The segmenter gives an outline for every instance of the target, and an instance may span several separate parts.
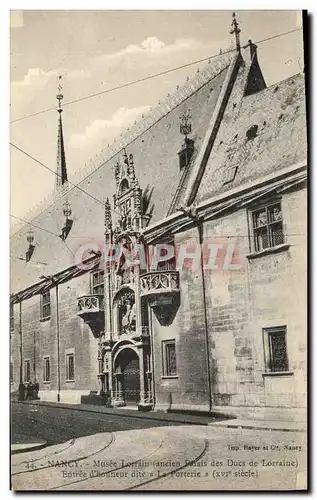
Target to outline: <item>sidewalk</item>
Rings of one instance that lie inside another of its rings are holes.
[[[19,436],[14,439],[14,442],[11,442],[11,454],[21,453],[21,452],[38,450],[46,446],[47,442],[43,440],[38,440],[40,439],[27,435],[19,434]]]
[[[278,421],[268,420],[230,419],[230,420],[218,422],[209,423],[208,425],[219,427],[231,428],[236,429],[243,429],[264,430],[271,431],[294,432],[307,432],[307,424],[303,422],[296,422],[284,421],[280,420]]]
[[[21,404],[39,405],[50,407],[69,409],[79,411],[83,411],[93,413],[100,413],[119,416],[152,420],[189,425],[205,425],[229,428],[251,429],[260,430],[276,430],[286,432],[307,432],[307,426],[305,422],[295,422],[280,420],[242,419],[237,419],[234,415],[226,414],[219,412],[214,412],[209,415],[193,415],[189,413],[177,413],[158,411],[142,412],[137,410],[125,408],[109,408],[101,406],[89,405],[80,405],[63,403],[47,402],[42,402],[38,401],[25,401]]]

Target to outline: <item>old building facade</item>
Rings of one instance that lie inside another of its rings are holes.
[[[306,408],[306,193],[307,157],[304,74],[300,74],[267,88],[257,57],[257,48],[250,40],[246,47],[240,47],[239,31],[234,17],[235,50],[219,56],[161,103],[110,147],[104,160],[79,183],[80,190],[68,182],[62,123],[62,96],[59,91],[57,175],[54,201],[12,237],[11,296],[11,387],[14,392],[21,382],[38,381],[42,400],[80,403],[85,400],[100,402],[104,394],[108,395],[107,403],[118,406],[138,404],[140,408],[209,410],[230,409],[238,414],[263,408]]]

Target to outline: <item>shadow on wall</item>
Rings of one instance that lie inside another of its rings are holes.
[[[160,296],[152,301],[151,306],[155,315],[159,322],[161,326],[170,326],[173,322],[176,316],[178,310],[180,306],[180,299],[179,295],[171,297],[160,297]]]
[[[148,184],[142,194],[142,199],[143,213],[149,217],[149,221],[151,217],[152,217],[154,209],[154,204],[150,205],[154,189],[153,186],[151,189],[149,185]]]

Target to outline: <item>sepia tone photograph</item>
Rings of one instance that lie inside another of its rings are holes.
[[[10,488],[14,491],[135,491],[308,491],[307,380],[307,96],[308,23],[306,10],[10,10]]]

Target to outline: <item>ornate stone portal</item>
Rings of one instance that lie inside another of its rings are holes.
[[[151,355],[147,304],[145,300],[141,303],[140,263],[138,259],[133,259],[134,250],[141,241],[142,228],[148,223],[149,217],[144,213],[142,191],[136,178],[133,155],[124,151],[122,159],[115,166],[116,192],[114,196],[114,209],[112,210],[108,198],[105,204],[105,245],[117,245],[121,249],[119,260],[104,259],[104,287],[105,333],[100,339],[98,360],[99,365],[100,392],[108,392],[111,396],[112,404],[116,406],[131,404],[149,407],[153,405],[152,386]]]

